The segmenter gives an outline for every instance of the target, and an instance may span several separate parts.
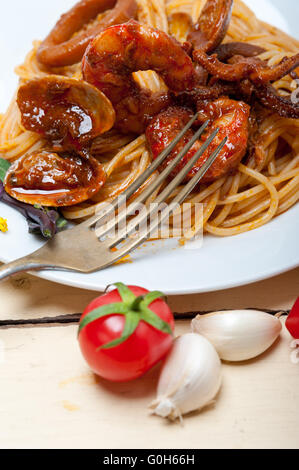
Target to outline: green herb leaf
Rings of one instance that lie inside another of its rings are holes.
[[[142,305],[141,310],[142,308],[141,319],[155,328],[163,332],[172,336],[173,334],[172,330],[169,324],[163,320],[151,310],[144,306],[143,307]]]
[[[155,300],[159,298],[161,299],[165,298],[165,296],[162,292],[158,291],[152,291],[145,295],[143,301],[145,306],[147,307]]]
[[[126,320],[123,332],[121,337],[114,340],[109,343],[102,346],[98,349],[110,349],[119,345],[125,342],[135,331],[140,321],[140,314],[132,311],[129,311],[126,315]]]
[[[3,183],[6,174],[8,170],[11,165],[10,162],[2,158],[0,158],[0,179]]]
[[[121,303],[114,303],[102,306],[89,312],[82,320],[79,325],[79,330],[78,334],[81,334],[80,333],[84,327],[98,319],[107,316],[114,314],[127,314],[128,310],[129,310],[127,306],[120,302]]]
[[[65,219],[61,216],[60,216],[56,223],[57,228],[60,230],[64,228],[67,224],[68,223],[66,219]]]

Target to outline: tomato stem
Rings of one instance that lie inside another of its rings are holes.
[[[132,304],[130,305],[130,309],[133,311],[139,312],[141,311],[140,308],[141,303],[144,299],[145,297],[143,294],[142,296],[136,297]]]
[[[110,349],[119,345],[126,341],[135,331],[141,320],[158,330],[166,334],[173,335],[172,329],[168,323],[163,320],[154,312],[149,308],[150,304],[156,300],[164,297],[163,293],[158,291],[150,292],[147,294],[136,297],[134,293],[125,285],[119,282],[114,284],[117,289],[122,301],[110,304],[106,304],[91,311],[80,321],[78,334],[89,324],[101,318],[116,314],[125,316],[125,322],[124,329],[120,337],[109,343],[100,346],[97,350],[104,349]]]

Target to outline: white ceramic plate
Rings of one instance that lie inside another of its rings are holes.
[[[150,289],[159,289],[168,294],[186,294],[220,290],[246,284],[267,278],[286,271],[299,265],[298,235],[299,231],[299,204],[265,226],[251,232],[228,238],[205,237],[202,249],[190,250],[178,246],[177,242],[166,242],[148,243],[146,247],[139,250],[132,256],[132,262],[118,265],[96,273],[85,275],[74,273],[44,271],[37,274],[42,277],[60,283],[93,290],[102,290],[108,284],[120,280],[126,283],[143,285]],[[17,80],[13,73],[14,66],[22,61],[25,54],[29,49],[33,38],[43,38],[60,14],[74,4],[74,0],[54,0],[43,2],[39,0],[28,0],[24,2],[17,0],[11,0],[2,6],[0,34],[0,51],[2,62],[7,66],[1,70],[0,83],[0,111],[5,109],[17,85]],[[42,243],[33,236],[28,234],[26,221],[14,210],[0,203],[0,216],[7,218],[9,222],[9,233],[0,235],[0,261],[7,262],[28,254],[39,248]],[[299,17],[299,3],[295,0],[285,0],[282,7],[280,0],[247,0],[248,5],[253,8],[260,18],[296,35],[296,22]]]

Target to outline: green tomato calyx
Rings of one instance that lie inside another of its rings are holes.
[[[78,334],[89,324],[101,318],[116,314],[117,315],[123,315],[125,318],[125,325],[121,336],[110,342],[97,348],[100,349],[111,349],[127,341],[137,328],[140,322],[143,321],[158,330],[166,334],[173,335],[172,329],[168,323],[163,320],[154,312],[148,307],[154,300],[165,297],[163,293],[159,291],[148,292],[150,293],[137,297],[127,286],[120,282],[118,282],[113,285],[115,285],[122,300],[123,301],[104,305],[89,312],[80,322]]]

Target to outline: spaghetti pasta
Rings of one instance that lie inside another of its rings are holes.
[[[274,217],[289,209],[299,200],[299,120],[283,118],[273,113],[266,116],[260,124],[259,137],[255,145],[255,153],[242,162],[233,175],[228,175],[210,184],[202,185],[193,192],[187,202],[194,204],[200,202],[204,203],[204,231],[219,236],[228,236],[255,229],[268,222]],[[64,209],[64,217],[73,220],[82,220],[98,211],[130,185],[149,166],[151,159],[144,134],[138,137],[119,134],[115,129],[95,139],[92,148],[93,154],[103,165],[108,177],[106,185],[89,201]],[[284,56],[291,56],[299,50],[299,42],[276,28],[258,20],[249,8],[240,0],[235,0],[231,23],[224,42],[238,41],[247,42],[261,47],[265,50],[260,57],[271,65],[279,63]],[[195,23],[206,0],[138,0],[138,20],[173,35],[181,42],[185,42],[190,26],[190,17]],[[0,156],[12,162],[25,153],[44,148],[45,143],[41,137],[24,129],[21,124],[15,95],[6,113],[0,116]],[[37,50],[40,43],[34,42],[32,51],[28,54],[23,65],[16,68],[20,82],[54,73],[78,79],[82,78],[80,65],[48,70],[37,62]],[[163,81],[154,71],[134,72],[134,78],[143,87],[148,88],[154,92],[167,89]],[[297,87],[296,81],[288,76],[276,82],[274,86],[281,94],[294,92]],[[193,235],[200,227],[197,220],[193,220]],[[154,174],[145,184],[150,184],[158,175]],[[170,200],[178,193],[178,188],[171,196]]]

